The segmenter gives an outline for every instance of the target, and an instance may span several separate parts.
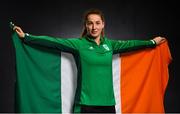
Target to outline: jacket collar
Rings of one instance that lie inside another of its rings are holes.
[[[89,41],[96,44],[96,43],[93,37],[89,36],[90,35],[85,35],[85,38]],[[105,37],[100,36],[100,45],[104,43],[105,39]]]

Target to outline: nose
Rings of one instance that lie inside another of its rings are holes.
[[[92,29],[96,29],[96,25],[94,24],[93,23]]]

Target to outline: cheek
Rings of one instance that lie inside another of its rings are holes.
[[[99,26],[98,29],[101,30],[103,29],[103,26]]]
[[[103,29],[104,28],[103,24],[102,24],[98,26],[99,29]]]
[[[92,27],[90,26],[86,26],[86,28],[88,31],[92,29]]]

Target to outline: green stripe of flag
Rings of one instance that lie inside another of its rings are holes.
[[[61,61],[60,56],[60,52],[56,51],[52,51],[52,50],[41,46],[33,45],[30,46],[23,43],[18,37],[16,33],[15,32],[12,36],[13,41],[16,53],[16,69],[17,73],[16,86],[16,112],[38,112],[38,113],[42,112],[46,113],[53,112],[61,112],[61,98],[60,87],[61,89],[60,80],[60,74],[61,76],[60,69]]]

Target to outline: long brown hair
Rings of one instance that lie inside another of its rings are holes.
[[[84,37],[87,33],[87,31],[86,26],[85,26],[89,15],[92,14],[96,14],[100,16],[103,22],[105,22],[105,19],[103,13],[98,9],[90,9],[86,11],[83,16],[83,23],[84,25],[83,30],[81,36],[82,37]],[[103,27],[101,34],[102,37],[104,37],[104,29]]]

